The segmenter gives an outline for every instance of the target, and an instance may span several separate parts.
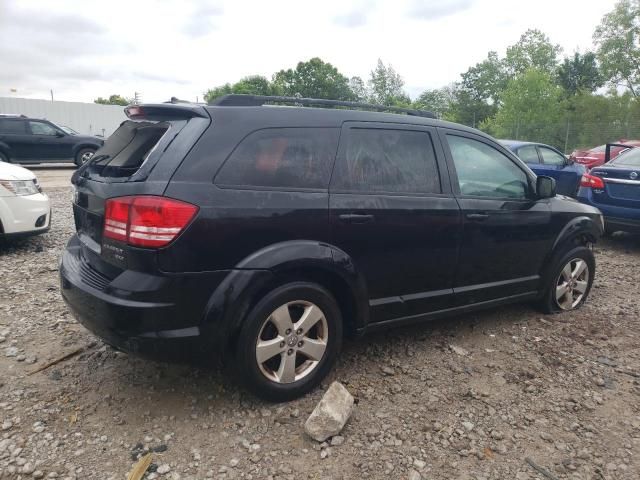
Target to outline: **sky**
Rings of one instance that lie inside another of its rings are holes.
[[[166,101],[172,96],[192,101],[200,100],[207,89],[254,74],[268,76],[283,68],[294,68],[298,62],[317,57],[331,63],[347,77],[360,76],[366,80],[379,59],[390,65],[404,78],[406,91],[414,98],[424,89],[441,87],[458,80],[461,73],[486,57],[488,51],[495,50],[501,55],[529,28],[540,29],[563,48],[564,55],[592,49],[592,36],[603,15],[614,8],[615,0],[327,0],[320,2],[300,0],[249,1],[245,0],[112,0],[106,1],[38,0],[0,0],[0,97],[50,98],[52,89],[55,100],[91,102],[96,98],[117,94],[132,98],[136,91],[144,102]]]

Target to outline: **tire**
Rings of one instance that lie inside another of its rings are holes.
[[[0,152],[0,162],[9,162],[9,157],[5,154],[2,152]]]
[[[596,269],[595,259],[592,251],[584,246],[578,246],[556,257],[548,274],[545,279],[546,285],[540,304],[541,310],[545,313],[557,313],[574,310],[581,307],[587,299],[593,283]],[[562,290],[556,288],[565,286]],[[577,274],[578,270],[582,273]]]
[[[96,150],[97,149],[91,148],[81,148],[77,153],[75,159],[75,163],[77,167],[81,166],[92,157]]]
[[[234,370],[247,389],[262,399],[277,402],[292,400],[305,394],[318,385],[331,369],[340,351],[342,342],[342,316],[336,300],[329,292],[318,284],[306,282],[292,282],[276,288],[263,297],[249,313],[238,335],[235,351]],[[300,323],[303,316],[312,320],[306,324]],[[261,346],[262,356],[258,359],[258,351]],[[296,330],[297,323],[304,331]]]

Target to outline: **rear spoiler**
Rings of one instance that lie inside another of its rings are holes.
[[[611,147],[621,147],[625,149],[630,149],[635,148],[635,146],[619,143],[607,143],[605,149],[605,157],[604,164],[608,163],[611,159]]]
[[[154,104],[132,105],[126,107],[124,111],[128,118],[135,120],[143,119],[156,120],[183,119],[187,119],[196,117],[210,119],[206,111],[202,106],[194,104],[186,103],[172,104],[164,103],[162,104]]]

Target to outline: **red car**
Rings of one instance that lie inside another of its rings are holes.
[[[605,164],[605,155],[606,145],[601,145],[590,149],[583,149],[575,150],[570,154],[569,159],[584,165],[589,169]],[[614,142],[614,143],[627,145],[637,147],[635,146],[640,146],[640,140],[634,140],[620,139]],[[611,160],[627,149],[619,146],[616,146],[611,148]]]

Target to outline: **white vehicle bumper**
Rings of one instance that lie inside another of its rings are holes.
[[[23,196],[0,196],[0,236],[7,235],[33,234],[46,232],[50,228],[51,216],[51,208],[49,199],[47,195],[43,193]]]

